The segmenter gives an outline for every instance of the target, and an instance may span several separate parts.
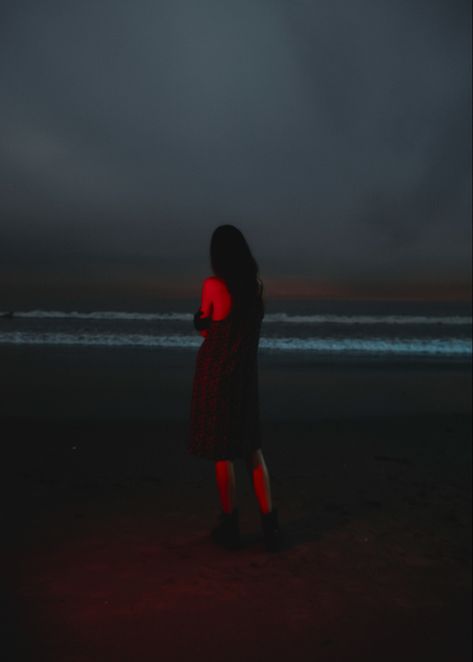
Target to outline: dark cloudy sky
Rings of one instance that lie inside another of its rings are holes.
[[[208,272],[208,245],[212,230],[221,223],[235,223],[246,234],[271,293],[345,291],[351,294],[379,291],[464,293],[471,274],[471,2],[467,0],[6,0],[0,8],[0,206],[0,296],[73,286],[73,291],[127,287],[130,292],[195,292]]]

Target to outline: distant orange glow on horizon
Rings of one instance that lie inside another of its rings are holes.
[[[18,305],[29,306],[61,305],[63,301],[75,305],[116,305],[121,301],[135,301],[137,305],[144,304],[148,305],[155,301],[200,300],[202,282],[210,273],[202,272],[191,278],[188,274],[170,278],[151,274],[122,273],[107,274],[104,278],[99,276],[79,277],[69,274],[58,279],[56,274],[43,274],[41,279],[31,277],[4,279],[11,284],[3,301],[4,306],[15,310]],[[367,301],[371,300],[451,302],[467,303],[472,301],[472,282],[453,281],[449,282],[367,282],[340,283],[305,278],[301,276],[274,277],[261,275],[264,286],[264,298],[276,300],[314,300]]]
[[[323,281],[313,281],[297,277],[275,278],[261,276],[264,286],[264,296],[269,299],[275,299],[288,300],[292,299],[333,300],[385,300],[438,301],[467,302],[472,300],[472,288],[470,283],[455,282],[431,283],[370,283],[340,284]],[[155,294],[164,298],[199,298],[201,293],[201,282],[197,281],[190,284],[184,281],[171,283],[164,281],[142,283],[141,294]]]
[[[472,293],[471,283],[460,283],[456,282],[448,283],[368,283],[340,284],[325,282],[308,281],[301,279],[273,279],[269,278],[264,280],[266,295],[272,298],[291,299],[319,299],[368,300],[372,299],[385,300],[398,300],[461,301],[471,301]]]

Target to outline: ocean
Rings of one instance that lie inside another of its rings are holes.
[[[261,331],[260,352],[276,354],[296,353],[308,356],[395,359],[417,358],[472,361],[472,312],[469,303],[394,302],[291,301],[266,301],[266,312]],[[160,348],[189,350],[198,348],[204,340],[193,328],[193,315],[200,303],[193,301],[161,302],[151,309],[134,310],[131,305],[122,310],[109,310],[104,305],[102,310],[73,309],[0,311],[0,345],[84,347],[125,348]]]

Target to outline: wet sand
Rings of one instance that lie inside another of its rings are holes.
[[[226,660],[417,661],[463,661],[471,658],[471,368],[413,365],[397,366],[315,363],[262,356],[260,371],[265,456],[286,541],[282,552],[272,556],[263,550],[256,500],[243,463],[236,463],[243,549],[232,553],[214,546],[208,537],[219,511],[213,464],[186,454],[186,396],[192,374],[186,357],[125,353],[9,352],[0,355],[8,376],[1,389],[2,481],[5,491],[2,519],[3,641],[15,648],[11,660],[79,661]]]

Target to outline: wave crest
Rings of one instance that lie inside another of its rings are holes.
[[[369,325],[431,325],[468,326],[473,324],[473,317],[467,316],[390,315],[345,315],[327,314],[305,315],[290,315],[284,312],[266,314],[263,323],[275,324],[279,323],[290,324],[308,324]],[[161,313],[142,313],[113,311],[73,312],[32,310],[34,311],[21,311],[12,313],[0,312],[0,317],[12,317],[20,319],[56,319],[120,321],[175,321],[191,322],[193,318],[193,313],[181,313],[177,312]]]
[[[473,341],[459,338],[440,339],[398,338],[391,339],[379,338],[310,338],[306,339],[294,338],[269,338],[261,337],[259,347],[264,350],[307,352],[313,352],[323,354],[369,354],[377,356],[385,355],[463,357],[472,357]],[[15,345],[62,345],[92,347],[134,347],[190,349],[198,348],[203,342],[202,338],[192,335],[176,335],[120,334],[100,334],[88,333],[76,334],[45,332],[2,332],[0,336],[0,344]]]

